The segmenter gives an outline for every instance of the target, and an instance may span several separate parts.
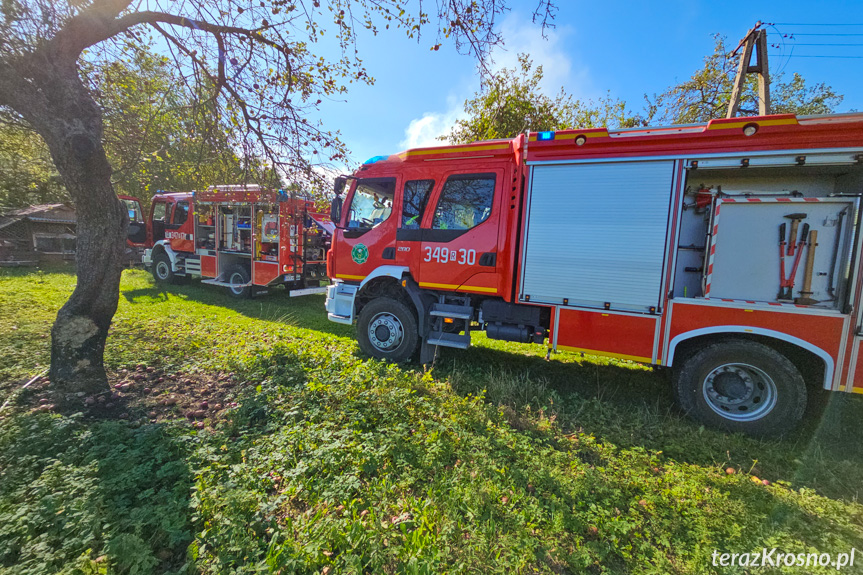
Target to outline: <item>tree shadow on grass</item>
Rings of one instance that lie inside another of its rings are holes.
[[[707,429],[682,414],[673,403],[668,370],[650,368],[637,364],[589,357],[582,360],[576,355],[553,356],[550,362],[539,355],[526,355],[482,347],[473,347],[465,351],[445,350],[436,362],[435,376],[449,379],[455,391],[463,395],[484,392],[488,401],[509,407],[523,418],[525,413],[550,417],[566,432],[583,431],[622,448],[640,446],[679,461],[723,468],[728,466],[772,480],[787,480],[795,485],[813,488],[828,496],[856,501],[863,492],[863,398],[810,389],[810,405],[800,429],[782,439],[759,439]]]
[[[192,538],[189,497],[193,476],[187,465],[188,448],[171,427],[159,424],[136,426],[130,423],[43,414],[23,413],[0,421],[0,569],[19,574],[64,572],[76,567],[83,572],[117,572],[162,573],[179,571],[186,561],[186,549]]]
[[[169,292],[162,286],[157,285],[152,287],[132,290],[122,290],[121,292],[124,297],[130,304],[135,304],[161,302],[168,301],[169,297]]]
[[[297,297],[290,297],[285,289],[280,287],[271,288],[268,293],[249,299],[239,299],[231,297],[224,288],[202,285],[198,282],[191,280],[168,286],[155,286],[124,291],[120,292],[130,304],[143,304],[163,302],[173,297],[219,307],[234,311],[252,319],[278,323],[288,326],[301,328],[342,337],[351,337],[355,328],[329,321],[324,306],[324,294],[316,294]]]

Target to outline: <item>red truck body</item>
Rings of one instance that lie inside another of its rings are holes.
[[[327,215],[317,211],[312,200],[254,186],[229,186],[212,187],[201,192],[159,193],[153,197],[146,222],[131,222],[129,244],[144,249],[143,264],[152,270],[157,281],[166,282],[184,276],[204,278],[204,283],[227,287],[234,296],[250,296],[259,288],[284,285],[296,295],[321,291],[320,284],[326,273],[326,255],[332,226]],[[129,205],[132,198],[121,198]]]
[[[468,347],[472,330],[483,329],[491,338],[548,344],[550,350],[572,350],[674,368],[675,393],[684,409],[709,424],[728,429],[763,434],[785,432],[802,417],[809,381],[831,391],[863,392],[859,198],[863,188],[863,114],[799,117],[788,115],[712,120],[708,124],[621,130],[595,129],[532,133],[514,139],[417,149],[371,160],[336,186],[349,185],[329,258],[328,318],[356,325],[362,350],[376,357],[403,361],[419,350],[422,362],[432,359],[436,346]]]

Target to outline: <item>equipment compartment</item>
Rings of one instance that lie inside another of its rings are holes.
[[[835,306],[839,303],[850,252],[850,221],[856,212],[855,202],[840,198],[749,198],[748,200],[718,199],[714,213],[714,233],[710,246],[704,292],[707,297],[772,302]],[[798,222],[793,239],[790,235],[795,218]],[[807,275],[812,286],[806,289]],[[780,274],[786,280],[780,283]],[[782,260],[778,255],[782,247]],[[814,237],[815,245],[809,243]]]
[[[846,164],[838,161],[834,165],[748,166],[744,159],[726,158],[712,162],[723,166],[702,167],[708,162],[688,161],[684,200],[680,216],[681,228],[678,240],[673,294],[675,298],[710,298],[839,308],[847,294],[850,267],[859,216],[859,196],[863,189],[863,167],[854,163],[850,154]],[[804,227],[818,236],[811,263],[811,293],[802,294],[809,261],[809,234],[803,238]],[[779,260],[780,228],[784,235],[784,271]],[[792,228],[796,228],[794,248],[788,249]],[[802,239],[806,242],[799,256],[797,247]],[[813,162],[819,157],[811,154],[808,159]],[[794,213],[804,218],[791,218]]]

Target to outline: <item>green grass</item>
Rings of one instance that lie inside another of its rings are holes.
[[[811,412],[805,428],[786,440],[763,441],[705,430],[673,409],[665,374],[633,363],[562,353],[545,362],[545,348],[478,339],[467,351],[444,350],[433,369],[393,366],[360,357],[349,328],[327,322],[321,296],[291,299],[280,291],[251,301],[233,301],[221,291],[192,283],[161,290],[141,271],[127,271],[105,359],[112,371],[142,363],[181,373],[236,372],[239,407],[201,431],[183,420],[152,423],[133,415],[128,422],[34,412],[34,395],[15,390],[48,363],[50,322],[74,286],[74,276],[60,269],[43,272],[6,271],[0,278],[0,344],[0,402],[16,397],[0,418],[0,573],[282,572],[287,573],[726,573],[710,563],[713,550],[743,553],[770,546],[793,553],[863,551],[863,507],[856,501],[863,485],[863,406],[858,398],[832,394]]]

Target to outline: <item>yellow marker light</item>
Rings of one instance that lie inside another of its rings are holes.
[[[451,324],[455,323],[453,322],[455,321],[451,318],[444,318],[444,323]]]

